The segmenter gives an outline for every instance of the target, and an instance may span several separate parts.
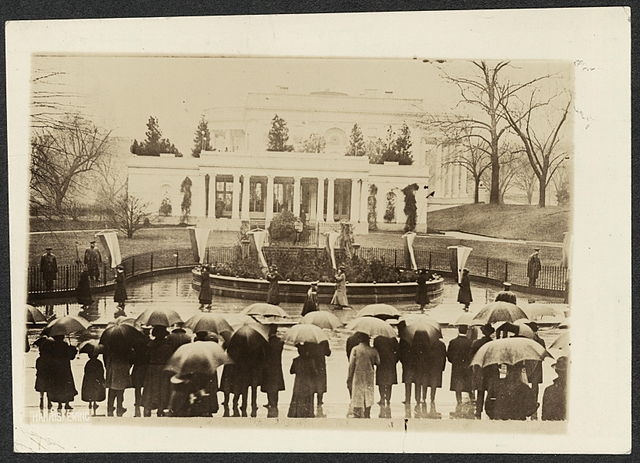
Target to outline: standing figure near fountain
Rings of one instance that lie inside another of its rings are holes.
[[[318,305],[318,282],[316,281],[310,284],[304,304],[301,315],[303,316],[311,312],[319,310]]]
[[[430,277],[427,270],[423,268],[419,270],[418,276],[416,281],[417,283],[416,302],[420,307],[421,312],[424,313],[425,307],[430,302],[427,289],[427,281],[429,281]]]
[[[210,284],[210,280],[209,265],[203,265],[202,268],[201,279],[201,283],[199,295],[199,301],[200,305],[199,310],[203,310],[206,306],[207,311],[211,311],[212,297],[212,292]]]
[[[125,305],[125,301],[127,300],[126,285],[125,277],[124,272],[124,268],[121,264],[116,267],[115,285],[114,302],[118,303],[118,309],[115,316],[124,316],[126,315],[124,311]]]
[[[344,272],[345,268],[345,265],[340,265],[337,272],[335,276],[336,282],[336,287],[335,292],[331,301],[331,304],[340,309],[344,308],[349,306],[346,289],[346,276]]]
[[[468,269],[464,268],[462,276],[461,281],[458,286],[459,286],[459,290],[458,294],[457,301],[458,302],[464,305],[464,311],[467,312],[469,311],[469,305],[473,300],[470,286],[469,273]]]
[[[267,304],[279,305],[280,300],[279,293],[279,285],[278,283],[281,278],[277,267],[274,263],[270,268],[270,270],[266,276],[267,281],[269,281],[269,289],[267,295]]]

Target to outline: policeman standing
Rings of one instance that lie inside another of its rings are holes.
[[[52,247],[46,247],[46,253],[41,256],[40,263],[40,271],[45,284],[46,291],[53,291],[53,281],[57,279],[57,274],[58,270],[56,256],[52,252]]]
[[[100,267],[102,263],[102,259],[99,250],[95,248],[96,240],[90,242],[90,248],[86,249],[84,256],[84,263],[87,267],[89,277],[95,281],[98,281],[100,276]]]

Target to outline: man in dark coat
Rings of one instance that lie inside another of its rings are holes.
[[[533,254],[529,257],[527,267],[527,276],[529,280],[529,287],[535,287],[537,279],[541,270],[541,262],[539,257],[539,253],[540,249],[535,247]]]
[[[405,386],[405,396],[404,400],[405,408],[405,413],[410,418],[411,408],[412,385],[414,381],[415,373],[415,364],[411,349],[411,344],[401,338],[398,347],[398,356],[399,360],[402,365],[402,381]]]
[[[279,414],[278,409],[278,404],[279,392],[285,390],[285,386],[282,369],[282,354],[284,343],[276,334],[277,328],[275,324],[270,326],[269,344],[266,355],[262,380],[261,390],[267,394],[267,399],[268,403],[266,406],[268,410],[267,415],[268,418],[277,418]]]
[[[53,341],[51,346],[52,372],[50,387],[48,393],[48,397],[52,402],[58,402],[58,410],[62,410],[62,404],[65,403],[64,408],[68,410],[73,409],[70,405],[77,393],[71,368],[71,362],[75,357],[77,353],[77,349],[65,342],[64,335],[53,336]]]
[[[360,343],[364,333],[356,332],[355,333],[347,338],[346,343],[346,350],[347,358],[350,358],[350,355],[353,348]]]
[[[519,365],[511,366],[507,366],[507,373],[505,379],[497,379],[492,385],[487,396],[486,411],[488,416],[494,420],[523,420],[535,413],[538,405],[529,386],[522,382],[522,372],[523,366]]]
[[[269,272],[267,273],[266,278],[269,283],[269,287],[267,297],[267,304],[279,305],[280,301],[279,292],[279,285],[278,283],[281,278],[280,274],[278,273],[278,269],[276,265],[272,265]]]
[[[466,335],[468,326],[462,325],[458,327],[459,335],[450,341],[447,352],[447,359],[452,365],[450,385],[450,390],[455,392],[457,405],[456,410],[453,414],[454,418],[461,416],[462,400],[462,393],[465,392],[471,395],[472,388],[470,363],[471,359],[470,356],[472,343]]]
[[[58,270],[56,256],[52,252],[52,247],[46,247],[46,253],[41,256],[40,263],[40,270],[45,286],[46,291],[50,291],[53,290],[53,281],[57,279],[57,274]]]
[[[199,294],[199,301],[200,305],[199,310],[206,308],[209,312],[211,310],[212,298],[212,292],[211,288],[210,279],[209,266],[203,264],[201,274],[201,282]]]
[[[376,384],[378,385],[380,396],[380,418],[390,418],[390,403],[392,390],[392,386],[397,383],[397,374],[396,365],[398,361],[398,352],[399,348],[398,341],[394,338],[378,336],[374,339],[373,346],[378,352],[380,359],[380,363],[376,369]]]
[[[315,362],[317,373],[314,383],[314,392],[317,396],[317,404],[316,417],[325,417],[323,410],[323,396],[327,389],[326,357],[330,356],[331,354],[330,346],[328,341],[323,341],[320,343],[308,343],[303,346],[308,352],[310,358]]]
[[[420,269],[416,282],[417,282],[416,302],[420,307],[421,312],[424,312],[425,306],[430,302],[428,294],[427,283],[430,278],[426,269]]]
[[[528,377],[529,382],[534,395],[537,402],[539,394],[539,385],[543,383],[543,375],[542,362],[535,362],[534,368],[529,372]],[[531,321],[526,324],[531,328],[534,333],[534,338],[532,339],[546,349],[546,344],[542,338],[538,334],[538,324],[532,321]],[[537,419],[537,413],[532,416],[533,419]]]
[[[440,418],[441,414],[437,412],[435,402],[437,389],[442,387],[442,375],[447,362],[446,351],[446,347],[440,339],[436,339],[431,344],[427,352],[428,378],[423,389],[423,398],[422,402],[424,407],[426,404],[426,388],[430,387],[430,398],[429,413],[425,415],[428,418]]]
[[[512,284],[508,282],[503,282],[503,290],[497,293],[495,300],[496,302],[501,301],[510,303],[517,304],[517,299],[516,294],[511,291]]]
[[[100,276],[100,267],[102,264],[102,259],[99,250],[95,248],[96,241],[91,241],[89,248],[85,250],[84,259],[84,263],[87,267],[90,276],[94,281],[98,281]]]
[[[463,271],[461,281],[458,286],[459,286],[457,301],[458,302],[464,305],[464,311],[468,313],[470,303],[473,301],[472,296],[470,285],[469,275],[469,271],[465,268]]]
[[[115,285],[114,300],[118,305],[118,307],[123,313],[125,306],[125,301],[127,300],[126,285],[126,281],[124,273],[124,268],[121,264],[116,267]]]
[[[566,390],[568,363],[568,358],[564,356],[558,358],[556,363],[553,366],[558,376],[551,385],[546,388],[543,395],[542,408],[542,420],[566,420]]]
[[[499,378],[498,365],[490,365],[473,372],[473,388],[477,391],[476,400],[476,408],[475,415],[477,419],[481,418],[484,405],[485,393],[491,386],[494,381]],[[472,360],[477,351],[485,344],[491,341],[494,330],[489,323],[480,327],[483,336],[472,343],[470,354],[470,359]]]

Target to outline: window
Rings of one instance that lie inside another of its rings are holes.
[[[217,177],[216,179],[215,212],[216,218],[225,217],[230,218],[232,214],[233,188],[233,182],[231,177]]]
[[[351,194],[351,181],[336,181],[335,184],[334,207],[334,216],[340,220],[344,219],[349,220],[350,218]]]
[[[266,182],[259,180],[251,180],[250,185],[250,193],[249,212],[265,212],[266,186]]]
[[[277,213],[281,212],[286,209],[292,212],[293,196],[293,183],[274,183],[274,208],[273,212]]]

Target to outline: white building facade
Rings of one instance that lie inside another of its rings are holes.
[[[436,190],[431,202],[463,203],[472,200],[464,168],[445,165],[447,153],[433,143],[417,122],[423,113],[422,100],[396,98],[388,92],[381,96],[372,92],[356,97],[334,92],[320,92],[307,95],[292,95],[284,91],[272,94],[249,94],[243,108],[220,108],[209,111],[205,116],[209,123],[213,151],[203,151],[199,158],[164,155],[158,157],[130,155],[128,166],[129,192],[147,202],[152,212],[158,211],[163,199],[172,205],[172,216],[179,217],[184,194],[183,183],[190,183],[191,201],[190,222],[205,223],[216,230],[238,230],[243,220],[254,226],[267,227],[275,215],[287,208],[296,216],[303,216],[309,224],[332,228],[343,219],[352,222],[357,233],[367,233],[370,209],[374,201],[378,229],[401,229],[406,219],[403,212],[404,198],[401,189],[412,183],[417,183],[418,231],[425,231],[427,202],[426,193]],[[367,156],[345,156],[354,123],[360,125],[365,141],[385,138],[389,125],[396,131],[405,122],[411,130],[413,166],[369,164]],[[266,152],[269,129],[275,113],[286,121],[289,131],[289,143],[296,147],[311,134],[321,135],[326,141],[325,153]],[[395,204],[390,214],[390,202]]]

